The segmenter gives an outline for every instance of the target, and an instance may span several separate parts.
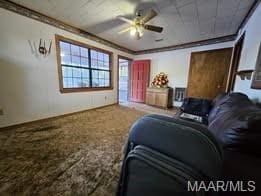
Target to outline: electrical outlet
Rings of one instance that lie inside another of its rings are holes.
[[[4,115],[4,112],[2,108],[0,108],[0,115]]]

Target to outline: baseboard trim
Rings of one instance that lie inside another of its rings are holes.
[[[82,113],[88,111],[99,109],[115,105],[118,105],[118,103],[114,103],[112,104],[106,105],[84,110],[73,112],[60,115],[46,118],[30,121],[22,123],[12,125],[4,127],[0,127],[0,131],[6,131],[11,129],[15,129],[25,126],[30,125],[36,123],[40,123],[50,120],[54,120],[69,116]]]

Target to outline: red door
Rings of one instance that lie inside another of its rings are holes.
[[[146,90],[146,89],[149,84],[150,60],[136,60],[132,62],[131,67],[131,87],[130,100],[136,102],[145,102]]]

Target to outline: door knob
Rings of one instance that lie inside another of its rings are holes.
[[[221,85],[218,85],[217,87],[218,89],[221,88]]]

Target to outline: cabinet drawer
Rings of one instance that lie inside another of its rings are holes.
[[[168,93],[168,88],[147,88],[147,92],[156,93]]]

